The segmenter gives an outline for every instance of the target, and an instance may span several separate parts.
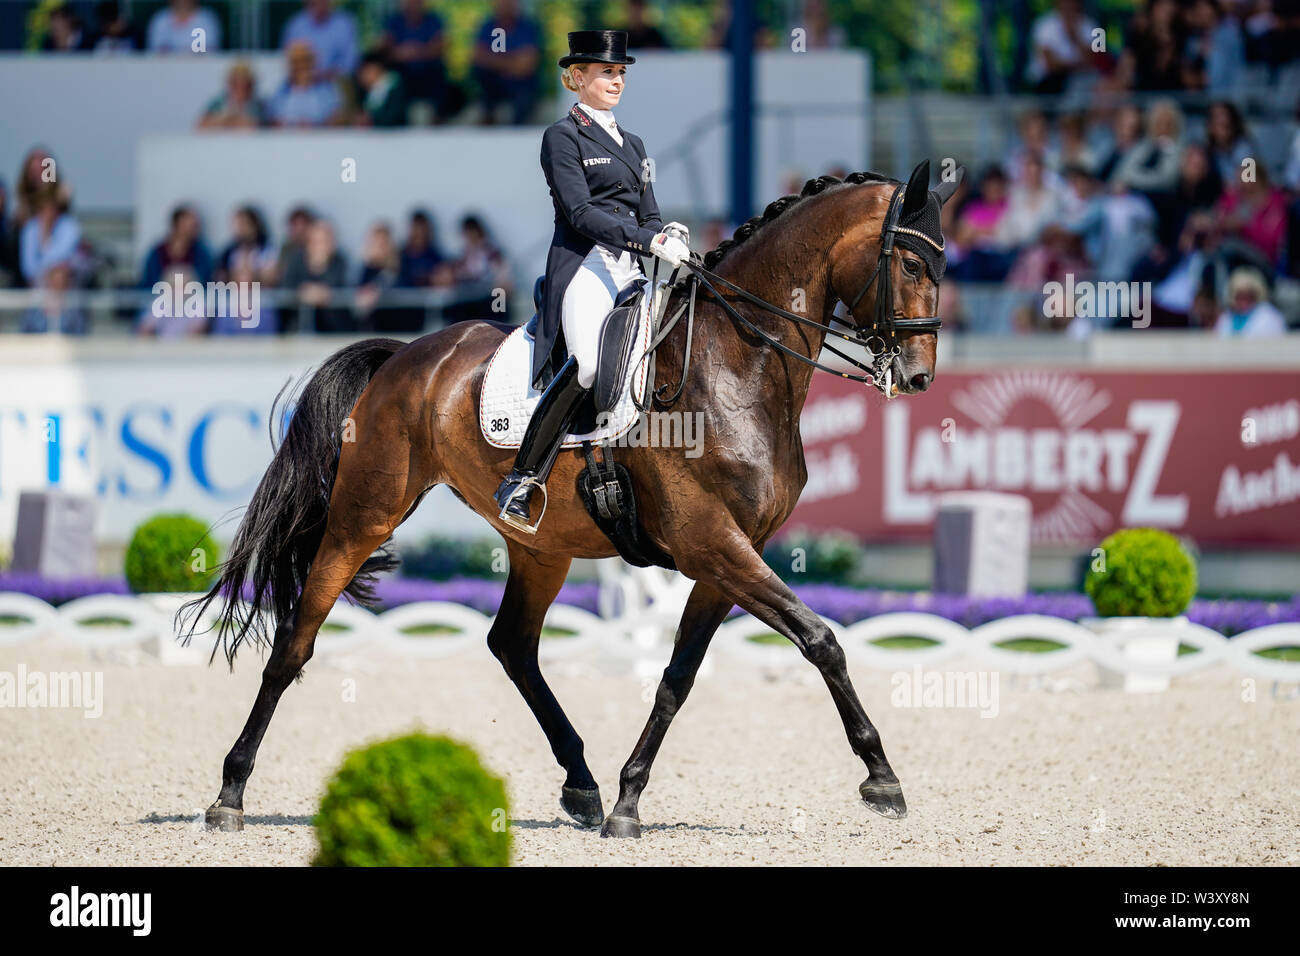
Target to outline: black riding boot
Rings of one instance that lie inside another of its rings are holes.
[[[502,482],[495,495],[496,502],[501,506],[500,519],[511,526],[531,534],[536,532],[537,524],[530,523],[531,494],[539,486],[543,492],[543,514],[545,509],[545,482],[558,455],[564,437],[582,400],[589,391],[578,384],[578,370],[576,358],[570,356],[553,379],[540,399],[526,429],[511,472]]]

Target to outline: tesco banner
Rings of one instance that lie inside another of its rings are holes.
[[[218,539],[228,541],[272,456],[269,415],[276,393],[343,345],[340,339],[255,343],[137,343],[76,357],[52,351],[20,359],[0,346],[0,541],[12,541],[21,491],[51,489],[96,496],[100,504],[96,536],[103,541],[125,542],[137,524],[160,511],[186,511],[212,523],[225,519],[213,532]],[[430,533],[481,533],[488,526],[447,494],[432,494],[403,527],[401,536]]]
[[[930,536],[938,495],[952,490],[993,490],[1025,495],[1032,505],[1034,543],[1091,545],[1116,528],[1132,526],[1160,527],[1207,545],[1300,547],[1300,372],[1238,370],[1223,372],[1092,371],[1060,368],[1026,367],[986,373],[940,371],[929,392],[885,402],[856,383],[816,375],[801,421],[809,480],[790,523],[819,530],[844,529],[878,542],[916,540]]]

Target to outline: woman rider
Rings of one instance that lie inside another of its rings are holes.
[[[675,222],[663,227],[653,191],[645,147],[639,137],[617,126],[612,111],[623,94],[626,66],[636,61],[626,54],[627,34],[623,30],[569,32],[569,54],[559,60],[564,86],[578,95],[578,102],[542,135],[541,162],[555,208],[555,228],[547,260],[544,294],[533,350],[532,386],[545,389],[530,420],[512,470],[495,493],[502,522],[533,534],[537,525],[529,523],[533,488],[543,486],[579,405],[595,380],[599,331],[619,292],[643,278],[639,256],[651,253],[676,267],[689,256],[687,227]],[[559,366],[547,386],[548,373]]]

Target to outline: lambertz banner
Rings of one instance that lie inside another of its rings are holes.
[[[816,529],[843,529],[876,541],[922,540],[931,535],[938,496],[953,490],[993,490],[1025,495],[1032,504],[1032,541],[1037,544],[1092,544],[1115,528],[1137,526],[1160,527],[1205,545],[1300,547],[1300,371],[1158,372],[1131,370],[1090,371],[1039,367],[982,373],[941,371],[928,392],[887,402],[854,383],[817,375],[800,421],[810,477],[790,524]]]

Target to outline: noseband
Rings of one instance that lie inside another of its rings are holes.
[[[682,392],[688,369],[696,291],[701,285],[717,300],[722,309],[736,321],[772,347],[818,369],[877,388],[888,397],[890,392],[892,359],[901,352],[900,336],[918,333],[937,333],[942,328],[939,316],[909,317],[895,315],[893,307],[893,286],[890,268],[897,234],[903,232],[915,235],[932,244],[932,240],[919,231],[898,226],[905,187],[901,183],[892,194],[881,233],[881,250],[875,269],[848,309],[850,314],[873,285],[878,281],[875,313],[870,326],[859,327],[832,317],[850,330],[846,333],[774,305],[702,266],[694,253],[683,264],[691,273],[689,298],[659,330],[638,362],[650,358],[686,310],[687,314],[687,340],[681,379],[670,397],[664,398],[669,386],[664,385],[655,390],[654,399],[670,406]],[[715,282],[769,313],[815,328],[826,334],[860,346],[871,356],[870,364],[865,364],[824,341],[822,346],[867,374],[859,375],[832,368],[786,346],[756,326],[732,306],[714,286]],[[643,411],[649,408],[637,400],[637,407]],[[657,278],[658,260],[653,274]]]

